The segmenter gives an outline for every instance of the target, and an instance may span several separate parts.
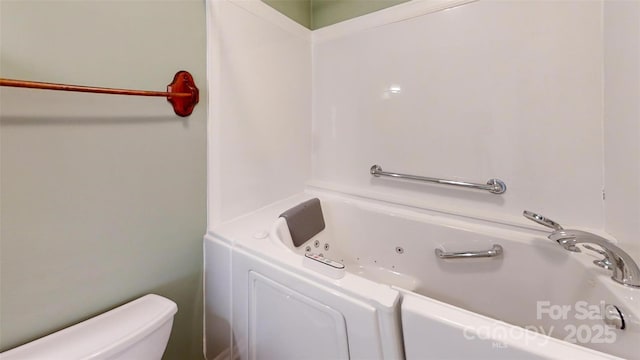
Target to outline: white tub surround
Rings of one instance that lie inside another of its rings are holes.
[[[210,130],[210,198],[209,225],[217,224],[302,190],[305,184],[466,216],[530,226],[519,214],[524,208],[542,212],[568,223],[601,232],[605,230],[637,249],[635,205],[625,205],[629,196],[638,203],[638,157],[625,155],[640,136],[632,119],[639,108],[622,95],[637,93],[634,73],[639,71],[632,61],[616,63],[634,57],[638,29],[630,25],[639,16],[636,5],[619,2],[583,1],[412,1],[311,32],[258,0],[242,1],[208,1],[209,30]],[[368,170],[373,163],[397,172],[479,183],[496,177],[508,184],[508,191],[499,197],[483,193],[372,177]],[[611,196],[606,200],[605,177]]]
[[[311,124],[308,120],[311,115],[311,47],[309,30],[287,18],[259,0],[241,0],[237,1],[207,1],[209,35],[208,48],[209,97],[208,151],[209,167],[208,171],[209,217],[210,225],[231,219],[265,205],[303,190],[304,183],[310,176]]]
[[[636,257],[640,257],[640,172],[640,101],[640,46],[640,1],[612,1],[604,1],[603,8],[604,52],[604,140],[606,196],[605,207],[605,230],[627,245],[634,247]]]
[[[544,212],[567,223],[603,230],[603,170],[602,93],[603,81],[602,4],[596,1],[477,1],[445,10],[395,21],[391,16],[414,2],[381,11],[378,17],[389,16],[384,23],[347,31],[337,25],[313,33],[313,116],[312,185],[476,217],[525,224],[519,213],[525,208]],[[480,192],[372,177],[369,172],[371,164],[380,164],[386,171],[480,183],[499,177],[509,189],[499,197]],[[365,25],[363,18],[352,20]]]

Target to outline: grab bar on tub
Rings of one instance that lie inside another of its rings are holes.
[[[486,184],[481,184],[435,178],[404,174],[398,173],[386,172],[382,170],[381,166],[377,165],[373,165],[370,169],[370,174],[376,177],[383,176],[412,180],[429,182],[448,185],[484,190],[488,191],[494,194],[503,194],[506,190],[506,184],[499,179],[489,179]]]
[[[435,255],[441,259],[470,258],[493,257],[500,256],[503,252],[502,246],[494,243],[492,249],[484,251],[472,252],[445,252],[438,248],[435,249]]]

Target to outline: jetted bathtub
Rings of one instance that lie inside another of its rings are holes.
[[[544,358],[573,359],[640,358],[640,290],[629,288],[611,281],[609,272],[592,264],[597,254],[569,252],[546,238],[545,232],[457,217],[324,191],[310,191],[276,203],[214,228],[205,238],[206,358],[275,359],[303,359],[354,358],[381,359],[478,358],[505,359]],[[287,222],[278,215],[311,198],[319,198],[326,227],[299,247],[293,246]],[[436,255],[436,249],[446,252],[479,252],[493,249],[499,244],[503,252],[494,257],[442,259]],[[623,315],[624,330],[604,323],[603,314],[604,305],[613,305]]]

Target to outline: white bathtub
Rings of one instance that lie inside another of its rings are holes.
[[[593,265],[589,253],[570,253],[546,238],[545,233],[449,216],[375,201],[358,199],[322,191],[305,193],[279,202],[215,228],[205,237],[205,277],[207,358],[214,358],[221,353],[231,358],[253,359],[402,358],[412,359],[441,358],[594,358],[640,358],[640,292],[612,282],[607,271]],[[287,224],[278,218],[279,214],[303,201],[315,197],[320,198],[327,228],[298,248],[289,245]],[[436,247],[446,251],[489,250],[496,243],[504,248],[503,256],[492,258],[441,260],[434,255]],[[604,303],[617,306],[624,314],[625,330],[618,330],[604,324],[599,311]],[[306,249],[345,265],[344,272],[327,271],[304,260]]]

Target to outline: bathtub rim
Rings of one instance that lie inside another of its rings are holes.
[[[526,219],[519,213],[506,215],[502,213],[473,210],[463,210],[438,204],[405,196],[367,190],[362,190],[351,186],[316,180],[306,182],[304,192],[332,195],[338,195],[345,198],[359,200],[388,205],[388,206],[405,208],[420,212],[454,218],[479,224],[493,224],[502,227],[524,230],[549,235],[549,230]],[[574,226],[569,226],[574,229],[590,232],[600,236],[616,244],[620,243],[615,237],[599,229],[582,226]]]

